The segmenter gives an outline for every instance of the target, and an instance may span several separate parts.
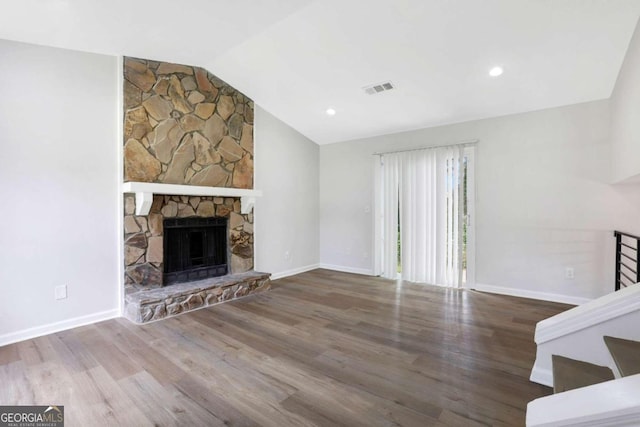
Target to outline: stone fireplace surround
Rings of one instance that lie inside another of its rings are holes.
[[[230,197],[210,197],[163,195],[154,195],[152,206],[148,215],[135,215],[132,195],[126,194],[124,202],[125,211],[124,224],[125,289],[127,294],[138,291],[163,285],[163,220],[171,218],[206,217],[218,217],[228,219],[228,262],[231,274],[245,272],[253,269],[253,213],[241,214],[239,198]]]
[[[144,323],[269,289],[271,275],[253,271],[253,200],[260,192],[253,189],[253,101],[206,70],[198,67],[136,58],[124,58],[123,106],[124,224],[125,316],[134,322]],[[186,217],[222,217],[228,220],[228,263],[231,274],[198,281],[163,286],[163,219]]]
[[[135,200],[133,194],[124,194],[124,207],[125,313],[127,318],[137,323],[153,321],[206,306],[226,301],[270,289],[269,274],[252,271],[253,265],[253,213],[242,214],[240,198],[234,197],[155,195],[148,215],[135,215]],[[192,282],[163,286],[163,222],[165,218],[185,218],[187,217],[217,217],[228,218],[228,259],[230,274]]]

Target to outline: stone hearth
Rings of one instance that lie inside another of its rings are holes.
[[[145,323],[161,319],[215,304],[228,301],[264,291],[270,289],[270,274],[252,271],[243,273],[234,274],[198,281],[185,283],[128,294],[125,299],[125,316],[130,320],[136,323]]]

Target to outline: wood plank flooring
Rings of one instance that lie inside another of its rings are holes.
[[[0,348],[0,404],[65,404],[66,426],[175,426],[518,426],[523,425],[527,401],[552,393],[550,389],[527,381],[535,356],[533,333],[536,322],[569,308],[565,305],[466,291],[459,291],[322,270],[317,270],[274,282],[272,291],[138,327],[124,319],[111,320],[14,344]]]

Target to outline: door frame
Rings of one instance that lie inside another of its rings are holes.
[[[463,285],[463,288],[468,289],[475,287],[476,279],[476,249],[475,210],[477,198],[475,166],[476,164],[476,146],[468,146],[464,148],[464,154],[467,158],[467,207],[468,213],[467,236],[467,273],[466,280]]]

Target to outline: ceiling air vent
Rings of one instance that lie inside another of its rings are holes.
[[[390,81],[380,83],[364,87],[363,90],[369,95],[374,95],[382,92],[389,91],[395,89],[395,88],[394,84]]]

